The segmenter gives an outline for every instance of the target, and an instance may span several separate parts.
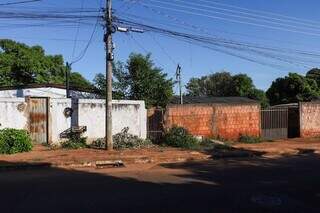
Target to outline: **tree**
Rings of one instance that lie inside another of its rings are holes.
[[[187,89],[188,95],[197,96],[231,96],[232,91],[231,90],[232,77],[230,73],[226,72],[220,72],[218,73],[213,74],[206,76],[204,76],[200,78],[192,78],[189,82],[186,87]]]
[[[306,76],[308,79],[312,79],[316,81],[319,88],[320,86],[320,69],[316,68],[315,68],[311,69],[311,70],[307,72]]]
[[[173,94],[173,83],[172,79],[167,79],[167,74],[163,73],[162,69],[155,66],[151,59],[151,55],[149,54],[145,56],[140,54],[132,53],[129,58],[125,64],[120,62],[116,63],[113,70],[114,74],[113,83],[113,92],[114,96],[121,98],[125,98],[135,100],[144,100],[147,107],[156,106],[160,106],[164,107],[168,103],[170,99]],[[94,82],[97,88],[105,92],[105,77],[103,74],[99,74],[95,78]]]
[[[90,82],[81,75],[80,73],[76,72],[72,72],[70,75],[70,85],[75,87],[84,88],[93,88],[92,83]]]
[[[229,91],[230,95],[234,96],[247,97],[251,94],[255,92],[255,87],[253,83],[252,79],[245,74],[240,74],[232,76],[231,88],[230,86]]]
[[[279,78],[272,82],[271,87],[267,91],[267,95],[272,105],[279,104],[292,103],[302,101],[310,101],[318,96],[319,96],[320,92],[317,84],[315,80],[313,79],[302,76],[296,73],[289,73],[289,75],[283,78]]]
[[[246,97],[251,98],[257,100],[261,103],[262,107],[266,107],[268,104],[268,100],[265,95],[264,91],[256,89],[251,78],[245,74],[240,74],[232,76],[229,72],[220,72],[197,78],[191,78],[186,87],[187,88],[187,92],[189,96],[211,96],[222,97],[235,96]]]
[[[28,84],[35,83],[56,83],[61,84],[65,82],[65,73],[66,69],[62,55],[46,55],[44,49],[40,46],[31,46],[11,40],[5,39],[0,39],[0,86],[8,86]],[[91,86],[90,82],[81,76],[81,74],[75,72],[70,75],[72,85],[77,86],[83,86],[87,87]]]

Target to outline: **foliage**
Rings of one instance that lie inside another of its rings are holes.
[[[114,135],[113,138],[113,147],[116,149],[124,149],[133,148],[138,149],[147,147],[151,145],[152,145],[151,141],[147,139],[147,140],[142,139],[136,136],[129,133],[129,127],[125,127],[125,128],[121,130],[121,132]]]
[[[89,88],[89,89],[93,88],[92,84],[79,73],[77,72],[71,72],[70,77],[70,86],[82,88]],[[65,83],[63,82],[58,82],[61,83]]]
[[[303,101],[310,101],[314,99],[320,95],[320,91],[316,82],[314,79],[306,77],[300,75],[296,73],[289,73],[289,75],[283,78],[279,78],[274,81],[271,86],[266,93],[271,105],[291,103]]]
[[[12,154],[31,151],[33,147],[31,138],[30,137],[26,131],[24,130],[11,129],[7,128],[8,129],[4,129],[0,130],[0,154]]]
[[[64,141],[61,143],[61,147],[67,149],[75,149],[86,148],[87,146],[86,142],[86,138],[84,137],[82,137],[78,134],[72,134],[68,137],[70,138],[66,141]]]
[[[247,135],[241,135],[239,139],[239,142],[244,143],[260,143],[262,141],[260,137],[253,136]]]
[[[306,77],[309,79],[315,80],[317,84],[318,87],[320,87],[320,69],[316,68],[315,68],[311,69],[311,70],[307,72]]]
[[[121,130],[121,132],[114,135],[113,136],[113,145],[114,149],[120,150],[123,149],[139,149],[148,147],[152,145],[152,143],[151,141],[147,139],[145,140],[138,137],[129,133],[129,127],[125,127],[125,128]],[[95,140],[92,144],[92,147],[102,149],[106,148],[106,146],[105,139],[97,139],[99,140]]]
[[[258,101],[260,102],[262,108],[267,108],[269,105],[269,100],[266,95],[266,93],[262,90],[257,89],[253,89],[248,95],[247,97]]]
[[[169,146],[176,147],[191,149],[193,149],[198,148],[200,144],[199,145],[200,142],[189,133],[186,128],[175,126],[165,133],[163,143],[164,141],[164,144]]]
[[[226,72],[220,72],[213,74],[199,78],[194,78],[190,79],[190,80],[186,87],[187,89],[188,95],[193,96],[231,96],[232,90],[231,92],[232,77],[230,73]]]
[[[163,73],[162,69],[155,66],[151,59],[151,55],[149,54],[145,56],[144,55],[132,53],[129,58],[125,64],[120,62],[116,63],[113,72],[114,72],[113,87],[113,94],[119,98],[123,98],[135,100],[144,100],[148,108],[152,106],[160,106],[164,107],[169,101],[173,94],[172,88],[174,83],[173,83],[172,79],[167,79],[167,74]],[[105,92],[105,76],[102,74],[98,74],[95,78],[94,82],[97,88]]]
[[[44,49],[40,46],[29,46],[25,44],[16,42],[12,40],[6,39],[0,39],[0,85],[5,86],[21,85],[25,84],[38,83],[56,83],[61,84],[65,82],[65,76],[66,68],[62,55],[46,55]],[[91,87],[91,84],[78,73],[77,72],[73,72],[70,77],[71,85],[75,86],[79,86]]]
[[[211,96],[222,97],[235,96],[246,97],[251,98],[257,100],[261,103],[262,107],[266,107],[268,104],[268,100],[266,97],[265,93],[261,90],[256,89],[253,83],[252,79],[245,74],[238,74],[233,76],[228,72],[220,72],[197,78],[191,78],[186,87],[189,96]]]

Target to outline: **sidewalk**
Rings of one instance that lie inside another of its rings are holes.
[[[81,149],[75,150],[61,149],[53,150],[47,147],[40,145],[36,145],[31,152],[11,155],[0,155],[0,166],[29,165],[47,165],[49,164],[54,167],[95,167],[97,162],[102,163],[108,161],[122,161],[125,165],[130,164],[158,163],[181,162],[191,160],[204,160],[210,158],[210,155],[194,151],[171,148],[163,148],[158,147],[146,149],[134,150],[111,151],[92,149]]]
[[[320,154],[320,138],[306,139],[279,140],[274,142],[266,142],[255,144],[234,144],[232,151],[225,150],[219,151],[209,151],[205,152],[189,150],[184,150],[175,148],[157,147],[147,149],[131,150],[111,151],[92,149],[80,149],[76,150],[62,149],[53,150],[48,147],[40,145],[36,145],[32,151],[27,153],[22,153],[11,155],[0,155],[0,169],[21,168],[46,167],[77,168],[75,167],[99,167],[99,165],[110,164],[116,161],[116,165],[121,164],[127,165],[134,164],[153,164],[170,163],[192,161],[199,161],[211,159],[246,157],[254,157],[258,156],[266,158],[275,158],[286,155],[298,155],[308,153]]]

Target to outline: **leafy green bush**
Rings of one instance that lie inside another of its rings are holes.
[[[194,149],[199,147],[200,143],[197,139],[192,136],[186,129],[182,127],[174,126],[164,135],[164,144],[169,146],[176,147],[184,148],[189,149]]]
[[[113,136],[113,145],[114,149],[120,150],[121,149],[139,149],[148,147],[152,145],[152,142],[148,139],[145,140],[138,137],[129,133],[129,127],[125,127],[125,128],[121,130],[121,132],[114,135]],[[92,147],[101,149],[106,148],[106,146],[105,139],[97,139],[99,140],[95,140],[92,144]]]
[[[241,135],[239,139],[239,142],[246,143],[259,143],[261,142],[261,138],[259,137],[247,135]]]
[[[149,139],[145,140],[138,137],[129,133],[128,134],[129,128],[130,127],[125,127],[121,132],[114,135],[113,138],[113,147],[116,149],[122,149],[133,148],[138,149],[147,147],[151,145],[152,145],[152,143]]]
[[[61,143],[61,147],[67,149],[73,149],[86,148],[87,146],[86,142],[86,138],[84,137],[80,137],[80,135],[74,134],[75,135],[70,135],[68,140]]]
[[[31,151],[33,147],[32,141],[27,131],[23,130],[13,129],[8,128],[0,130],[0,154],[12,154]]]

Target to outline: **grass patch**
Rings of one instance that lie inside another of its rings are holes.
[[[89,146],[86,143],[86,138],[84,137],[70,137],[68,140],[61,143],[61,147],[65,149],[75,149],[86,148]]]
[[[261,143],[262,141],[261,137],[252,136],[248,135],[241,135],[239,139],[239,142],[244,143],[253,144],[257,143]]]
[[[0,154],[12,154],[31,151],[33,147],[32,141],[28,133],[24,130],[20,130],[16,129],[7,128],[5,129],[0,130]]]

